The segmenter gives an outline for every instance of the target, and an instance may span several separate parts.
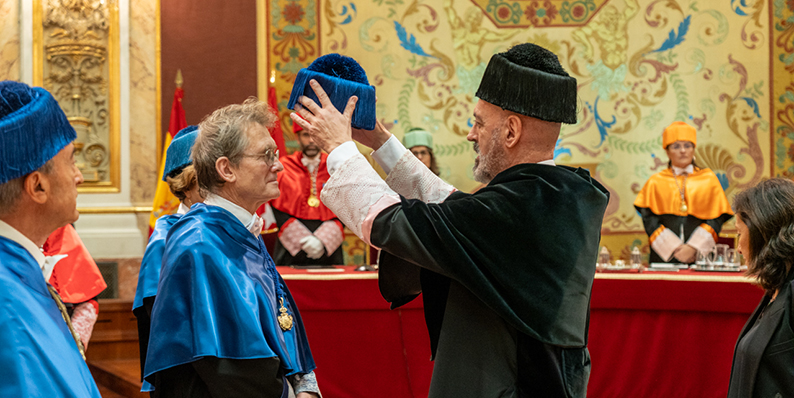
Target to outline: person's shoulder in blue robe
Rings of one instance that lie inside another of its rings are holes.
[[[168,232],[175,222],[181,218],[181,214],[161,216],[157,221],[150,237],[141,263],[136,291],[133,304],[133,310],[143,306],[143,299],[149,297],[155,296],[160,275],[163,255],[165,248],[165,240]]]
[[[278,273],[261,239],[253,235],[229,212],[219,207],[197,204],[172,226],[167,236],[163,265],[153,310],[149,345],[144,374],[147,381],[153,382],[155,373],[179,365],[193,362],[207,356],[228,359],[250,359],[278,357],[285,375],[311,372],[315,367],[300,315],[285,284]],[[277,283],[282,287],[285,300],[284,305],[293,317],[294,324],[291,330],[282,331],[278,323]]]
[[[0,362],[4,374],[0,378],[0,397],[90,397],[101,398],[95,383],[59,310],[48,290],[40,268],[28,251],[13,241],[0,237],[0,324]]]

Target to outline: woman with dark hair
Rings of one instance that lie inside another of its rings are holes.
[[[716,243],[723,224],[733,216],[724,191],[715,173],[709,169],[699,167],[695,162],[694,155],[697,142],[695,128],[683,122],[674,122],[663,131],[663,146],[669,158],[668,167],[650,178],[637,196],[634,205],[641,216],[652,249],[649,263],[674,262],[689,264],[694,262],[697,251],[708,252]]]
[[[747,260],[748,275],[754,277],[766,292],[762,300],[742,330],[735,348],[728,398],[761,397],[794,397],[794,322],[792,318],[792,294],[794,274],[791,268],[794,261],[794,181],[775,177],[737,195],[734,201],[734,208],[737,216],[736,225],[739,235],[737,248]]]

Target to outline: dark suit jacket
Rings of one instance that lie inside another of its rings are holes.
[[[728,398],[770,397],[794,397],[794,333],[792,323],[792,292],[794,285],[789,275],[789,283],[782,288],[776,300],[770,304],[771,295],[766,294],[744,327],[737,342],[731,374]],[[740,352],[738,348],[757,320],[759,326],[752,335],[752,341]]]

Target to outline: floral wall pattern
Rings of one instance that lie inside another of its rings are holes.
[[[673,121],[684,121],[698,128],[697,162],[715,171],[729,197],[771,175],[794,176],[794,15],[794,0],[729,0],[712,1],[682,0],[352,0],[268,0],[270,67],[277,74],[276,84],[285,131],[291,126],[285,106],[295,73],[318,56],[335,51],[358,59],[378,92],[378,117],[400,138],[409,128],[421,126],[433,133],[442,177],[463,191],[477,188],[471,172],[475,155],[465,137],[470,127],[475,91],[491,55],[523,42],[534,42],[556,52],[567,71],[578,80],[580,103],[577,125],[564,125],[554,155],[558,163],[588,168],[613,194],[603,223],[604,242],[616,256],[637,244],[648,250],[641,220],[631,204],[648,177],[666,167],[667,159],[661,145],[661,131]]]

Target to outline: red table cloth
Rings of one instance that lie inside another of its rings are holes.
[[[588,397],[686,397],[701,398],[726,397],[734,344],[743,325],[764,293],[741,275],[683,271],[678,273],[597,274],[592,293],[589,344],[593,366],[588,388]],[[376,272],[355,272],[352,267],[337,267],[342,271],[301,270],[279,267],[300,309],[317,366],[316,375],[325,398],[350,398],[382,397],[391,398],[426,397],[432,373],[429,344],[420,298],[397,310],[391,311],[378,292]]]

